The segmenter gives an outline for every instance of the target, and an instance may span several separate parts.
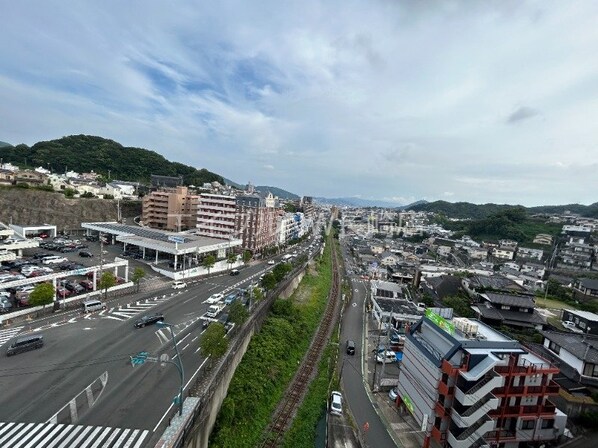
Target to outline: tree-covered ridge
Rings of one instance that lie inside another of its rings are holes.
[[[5,161],[21,166],[36,167],[41,166],[45,168],[49,166],[54,172],[63,172],[70,170],[81,172],[87,172],[94,171],[107,177],[109,172],[112,179],[148,182],[151,174],[155,174],[167,176],[182,176],[186,185],[201,185],[205,182],[217,181],[223,183],[222,177],[205,169],[199,169],[176,162],[170,162],[157,152],[135,147],[125,147],[115,141],[96,136],[80,135],[73,135],[54,140],[38,142],[31,147],[21,144],[14,147],[0,147],[0,156]]]
[[[438,219],[445,228],[458,232],[458,235],[468,235],[475,239],[495,241],[502,239],[509,239],[528,244],[532,242],[535,236],[539,233],[546,233],[555,236],[560,232],[562,225],[558,224],[546,223],[545,219],[534,218],[529,215],[524,207],[519,206],[507,208],[482,219],[467,220],[461,221],[450,221],[442,216]]]
[[[528,214],[561,214],[567,211],[589,217],[598,217],[598,202],[587,206],[578,204],[573,204],[554,206],[541,206],[525,208],[519,205],[495,204],[491,203],[483,204],[476,204],[465,202],[460,202],[452,203],[445,201],[436,201],[432,202],[419,204],[409,207],[409,210],[433,212],[442,214],[450,218],[469,219],[483,219],[504,211],[517,207],[523,208]]]

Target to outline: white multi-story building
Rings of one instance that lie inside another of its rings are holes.
[[[200,193],[197,208],[197,234],[203,236],[221,238],[228,238],[235,234],[236,197],[232,196],[209,193]]]

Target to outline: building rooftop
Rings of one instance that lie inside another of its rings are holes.
[[[491,292],[486,292],[488,293],[481,294],[481,297],[486,298],[490,303],[495,304],[509,306],[515,306],[527,308],[532,308],[536,305],[532,297],[528,296],[495,293]]]
[[[598,279],[593,279],[583,278],[579,280],[579,283],[584,287],[589,289],[598,290]]]
[[[554,331],[541,331],[541,334],[546,338],[555,343],[572,354],[577,358],[591,363],[598,364],[598,337],[596,336]]]
[[[577,310],[572,310],[568,309],[565,311],[567,311],[578,316],[591,321],[598,321],[598,314],[592,313],[592,312]]]

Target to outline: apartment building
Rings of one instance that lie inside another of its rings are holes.
[[[190,194],[188,188],[183,186],[179,186],[174,188],[165,188],[159,191],[154,191],[143,197],[142,206],[142,220],[145,225],[152,228],[174,231],[178,231],[192,229],[196,227],[197,221],[196,215],[199,201],[199,196]]]
[[[494,446],[504,448],[518,448],[532,442],[539,444],[557,439],[564,433],[567,416],[550,401],[550,397],[559,395],[559,387],[552,378],[560,371],[544,359],[526,349],[516,341],[478,321],[461,318],[447,320],[427,309],[425,317],[407,331],[399,380],[397,404],[410,412],[426,434],[426,447],[433,439],[445,447],[458,448],[476,448]]]
[[[235,235],[236,197],[229,195],[224,195],[212,193],[200,193],[199,199],[195,213],[197,218],[196,226],[198,235],[225,239]]]
[[[277,232],[279,217],[283,212],[278,207],[267,207],[265,199],[256,194],[244,194],[236,197],[236,206],[237,210],[235,218],[235,231],[237,236],[242,239],[244,248],[254,252],[258,252],[268,247],[273,247],[278,245],[278,234]]]

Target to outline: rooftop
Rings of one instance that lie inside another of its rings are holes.
[[[591,321],[598,321],[598,315],[594,313],[586,311],[576,310],[572,310],[568,309],[565,311],[567,311],[578,316]]]
[[[565,332],[549,331],[541,331],[541,334],[546,338],[555,343],[565,350],[569,352],[579,359],[591,363],[598,364],[598,342],[598,337],[590,335],[585,335]]]
[[[479,295],[489,301],[490,303],[495,304],[510,306],[515,306],[529,308],[533,308],[535,305],[533,298],[529,296],[525,296],[508,294],[504,294],[489,292]]]

